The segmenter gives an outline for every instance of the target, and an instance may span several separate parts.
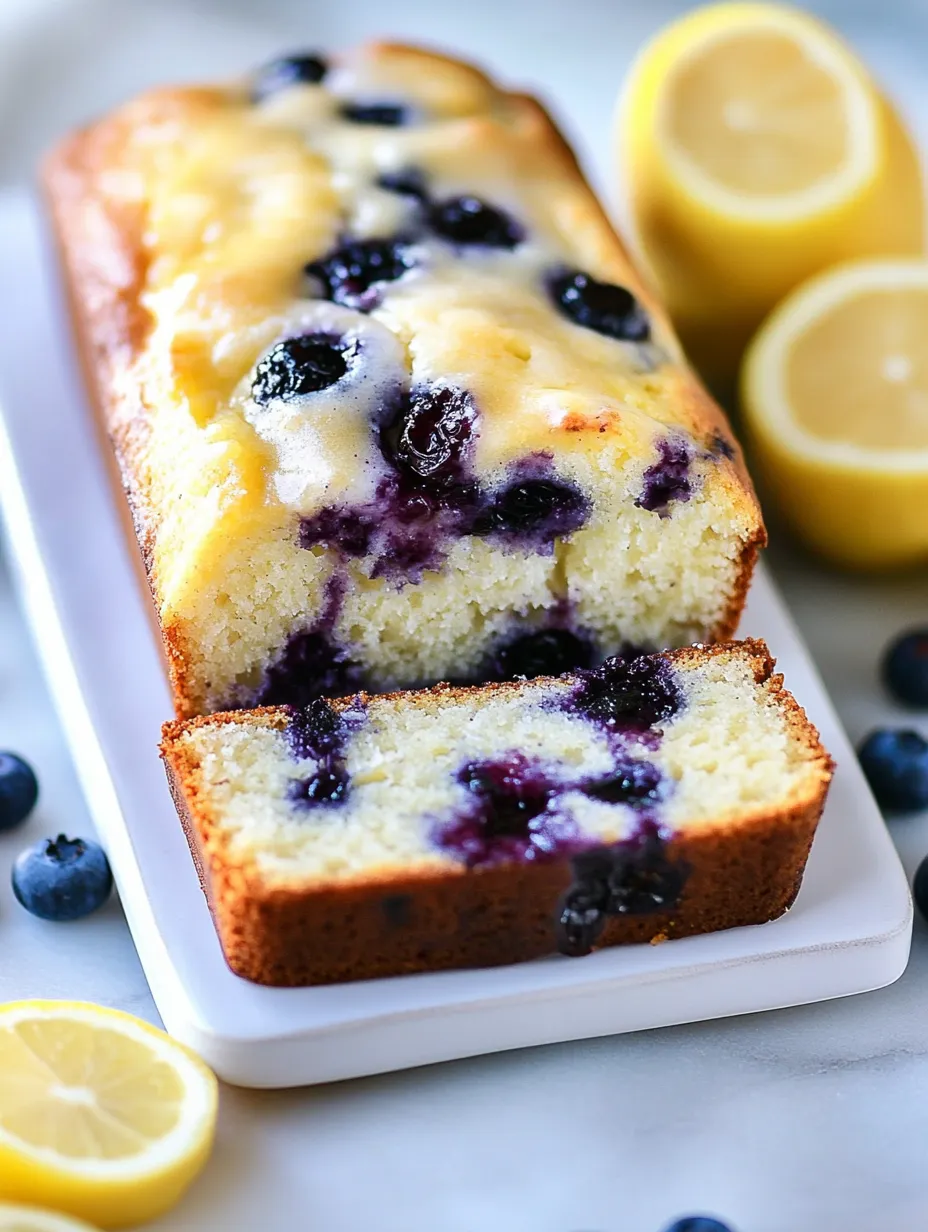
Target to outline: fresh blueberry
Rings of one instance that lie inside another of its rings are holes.
[[[549,281],[549,290],[553,301],[563,314],[577,324],[618,340],[640,342],[649,339],[650,327],[647,315],[630,291],[626,288],[615,284],[599,282],[583,271],[562,271]]]
[[[664,1232],[735,1232],[729,1225],[711,1216],[696,1215],[681,1218],[674,1221]]]
[[[427,196],[427,187],[424,173],[418,168],[413,167],[393,172],[385,172],[378,176],[376,183],[382,189],[419,200],[425,200]]]
[[[882,665],[883,679],[890,692],[901,701],[915,707],[928,708],[928,629],[919,629],[899,637],[887,648]]]
[[[485,535],[496,533],[510,536],[527,537],[545,544],[553,543],[556,538],[572,534],[583,526],[589,514],[589,503],[577,489],[557,481],[545,479],[529,479],[507,487],[475,523],[474,534]]]
[[[461,479],[466,454],[470,451],[477,414],[472,399],[464,392],[454,387],[436,386],[413,389],[407,406],[401,414],[397,433],[395,425],[388,448],[394,462],[405,472],[430,485],[439,487]]]
[[[589,668],[593,662],[594,652],[592,644],[586,639],[567,629],[541,629],[522,634],[497,649],[493,663],[493,675],[495,679],[510,680],[520,677],[557,676],[579,668]]]
[[[879,729],[869,734],[859,747],[858,754],[862,769],[880,806],[887,810],[905,812],[928,808],[928,744],[919,733],[909,730]]]
[[[88,915],[102,906],[111,893],[113,881],[110,867],[103,849],[96,843],[79,839],[68,839],[63,834],[54,839],[42,840],[21,853],[14,864],[12,872],[12,887],[17,900],[31,913],[43,919],[57,921],[69,921]]]
[[[928,922],[928,856],[925,856],[919,865],[913,880],[913,896],[916,904],[924,919]]]
[[[427,211],[427,222],[435,234],[458,245],[476,245],[513,250],[525,237],[524,230],[518,222],[505,212],[471,195],[463,195],[435,203]]]
[[[332,386],[346,374],[352,354],[340,339],[324,334],[308,334],[280,341],[260,360],[256,368],[252,388],[252,395],[256,404],[263,406],[275,399],[290,401]]]
[[[374,238],[349,242],[324,256],[307,264],[305,273],[320,284],[325,298],[350,307],[364,308],[373,307],[372,289],[380,284],[398,280],[411,268],[412,262],[407,245],[396,240]]]
[[[35,806],[38,796],[38,782],[32,769],[20,756],[7,752],[0,752],[0,831],[12,829],[25,821]]]
[[[392,103],[366,103],[348,102],[341,106],[340,111],[341,117],[350,122],[362,125],[389,127],[401,127],[410,122],[412,117],[409,109],[403,105]]]

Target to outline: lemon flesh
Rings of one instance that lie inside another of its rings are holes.
[[[0,1198],[52,1207],[108,1228],[123,1227],[153,1218],[173,1206],[206,1162],[215,1131],[217,1088],[215,1077],[199,1060],[160,1031],[128,1015],[94,1006],[71,1003],[35,1002],[0,1006]]]
[[[723,392],[732,385],[743,349],[763,318],[796,285],[836,262],[872,255],[920,253],[924,243],[924,207],[918,159],[904,125],[853,54],[828,27],[798,10],[767,3],[724,3],[697,9],[665,29],[638,57],[618,110],[619,156],[633,232],[690,355],[707,379]]]
[[[928,261],[874,261],[848,264],[813,279],[788,297],[766,322],[747,353],[742,380],[742,404],[757,477],[785,519],[808,545],[839,564],[868,568],[903,565],[928,560],[928,354],[923,343],[928,334]]]
[[[0,1232],[95,1232],[91,1225],[56,1213],[30,1207],[0,1203]]]

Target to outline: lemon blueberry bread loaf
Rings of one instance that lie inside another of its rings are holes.
[[[802,710],[785,690],[763,642],[743,642],[621,660],[559,678],[316,701],[304,708],[270,707],[175,722],[165,727],[162,753],[230,966],[246,978],[274,985],[319,983],[441,968],[507,963],[553,953],[582,954],[594,946],[659,939],[767,921],[787,909],[798,889],[831,774],[830,761]]]
[[[558,132],[535,100],[503,91],[467,64],[408,47],[377,44],[338,58],[291,56],[228,88],[152,91],[66,141],[45,164],[45,185],[65,266],[86,370],[120,464],[160,621],[180,717],[254,704],[304,703],[315,696],[493,679],[589,666],[627,647],[654,649],[732,635],[763,531],[755,499],[727,423],[686,367],[661,307],[644,288]]]

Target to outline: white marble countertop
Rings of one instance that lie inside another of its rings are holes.
[[[659,1232],[673,1215],[713,1210],[744,1232],[922,1232],[928,1227],[928,929],[918,921],[909,972],[892,988],[850,1000],[751,1017],[509,1054],[309,1091],[282,1094],[224,1090],[218,1147],[202,1179],[175,1213],[153,1227],[174,1232],[284,1232],[305,1228],[341,1232]],[[288,45],[348,42],[360,34],[387,33],[454,45],[488,60],[513,80],[541,82],[586,149],[604,152],[612,98],[635,44],[681,4],[629,0],[514,3],[507,0],[472,0],[454,8],[412,0],[357,0],[349,5],[230,0],[154,4],[138,0],[0,0],[0,184],[28,177],[36,152],[66,126],[150,82],[226,72]],[[9,888],[9,863],[23,844],[51,832],[92,830],[77,782],[0,558],[0,747],[21,751],[37,767],[43,789],[39,809],[24,831],[0,838],[0,999],[67,996],[110,1004],[158,1020],[118,904],[81,923],[59,927],[34,920],[17,908]],[[880,648],[901,626],[928,619],[928,578],[866,581],[840,577],[775,546],[774,568],[853,739],[876,722],[904,720],[879,691],[875,669]],[[923,141],[928,140],[928,108],[919,61],[928,42],[928,7],[920,0],[904,3],[833,0],[816,7],[845,28],[899,95]],[[908,872],[928,849],[928,816],[892,823]]]

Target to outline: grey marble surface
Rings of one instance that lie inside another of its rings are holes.
[[[224,1090],[218,1148],[204,1176],[176,1214],[155,1226],[166,1231],[485,1232],[658,1232],[673,1214],[701,1209],[725,1215],[740,1232],[925,1232],[928,1219],[928,930],[918,921],[909,971],[893,988],[849,1000],[747,1018],[505,1055],[313,1091],[271,1094]],[[290,44],[349,42],[360,34],[387,33],[454,45],[489,61],[510,79],[543,85],[605,183],[609,112],[622,73],[637,43],[681,4],[474,0],[457,6],[403,0],[331,4],[254,1],[0,0],[0,183],[27,179],[37,154],[61,129],[149,83],[229,72]],[[42,777],[42,801],[26,832],[0,838],[0,999],[56,995],[115,1004],[155,1020],[155,1011],[117,903],[92,919],[66,927],[41,924],[17,909],[8,887],[8,865],[23,842],[60,829],[86,834],[91,828],[63,740],[0,560],[0,747],[14,747],[32,760]],[[864,580],[830,574],[774,538],[773,567],[853,738],[877,722],[905,720],[880,693],[875,672],[880,646],[902,626],[928,619],[928,578]],[[923,141],[928,142],[928,99],[925,95],[928,4],[833,0],[814,6],[844,29],[896,92]],[[928,849],[928,817],[892,822],[894,836],[909,872]]]

